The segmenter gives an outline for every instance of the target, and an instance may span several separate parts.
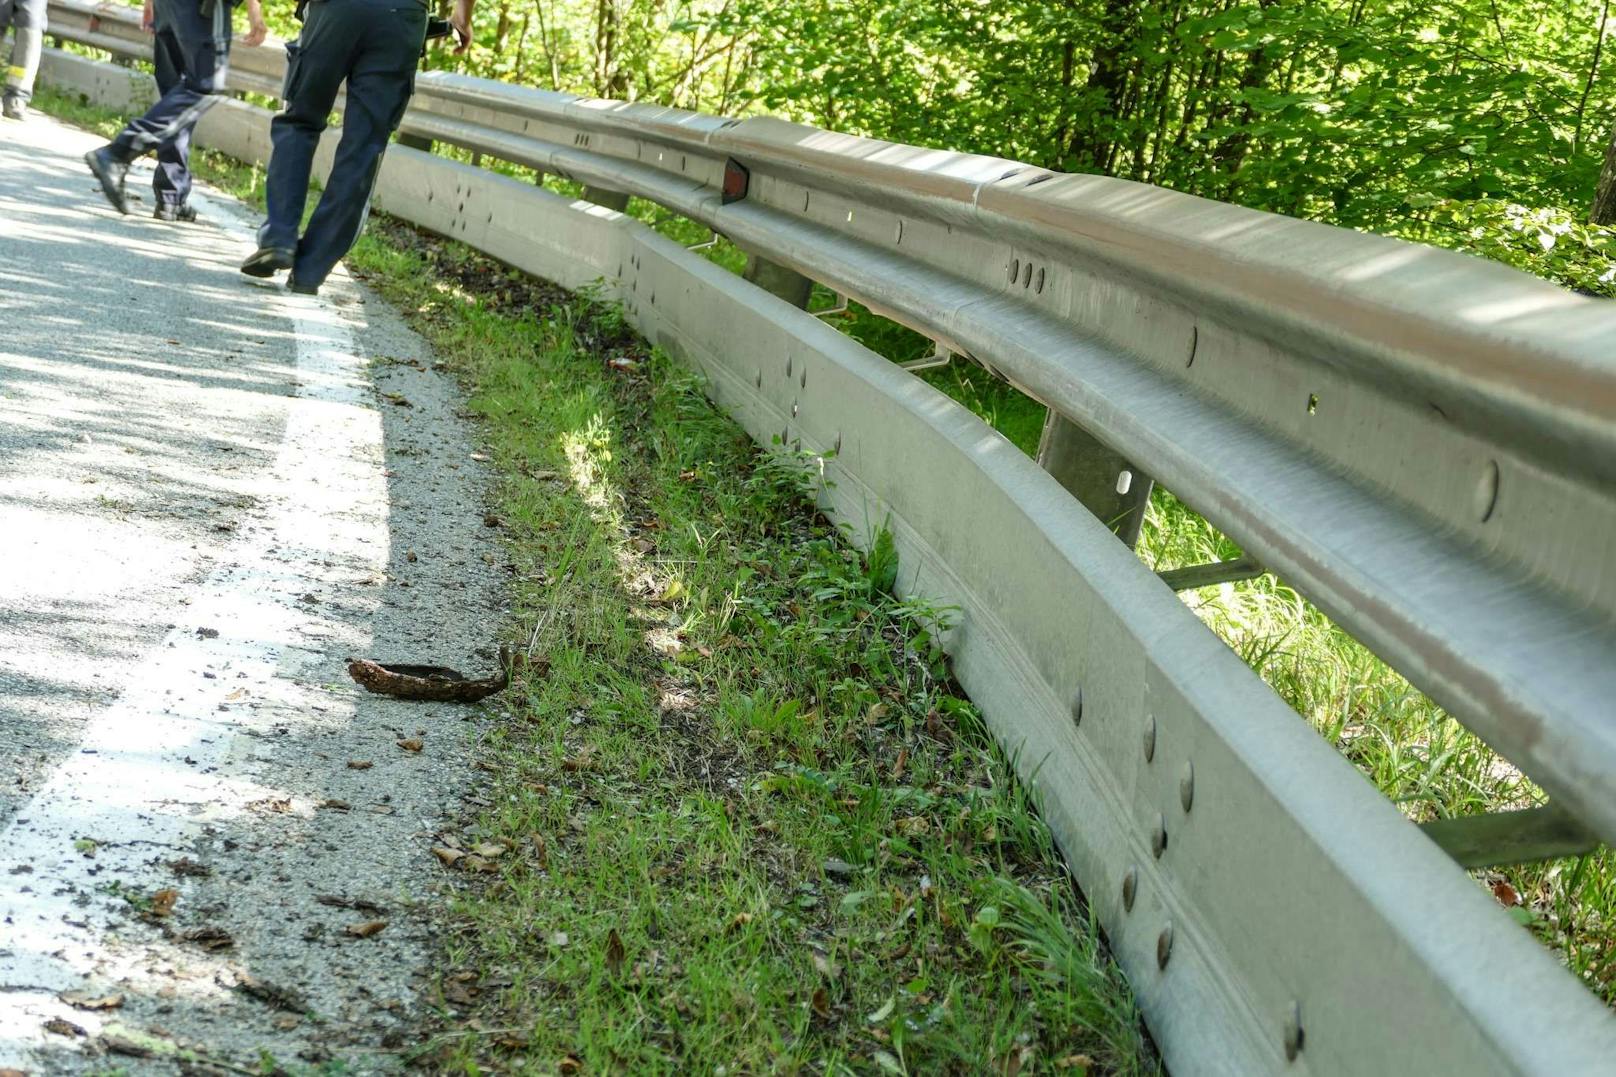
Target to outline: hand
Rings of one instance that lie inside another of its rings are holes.
[[[154,33],[155,29],[155,21],[154,0],[145,0],[143,10],[142,21],[141,25],[143,30],[148,33]]]
[[[268,35],[268,26],[261,16],[254,13],[249,13],[249,29],[247,33],[242,39],[241,44],[247,47],[255,47],[262,44]]]
[[[255,47],[263,43],[268,33],[268,27],[263,17],[260,0],[248,0],[247,11],[249,30],[242,40],[242,44],[247,47]]]
[[[458,43],[453,51],[457,55],[464,55],[472,43],[471,20],[474,0],[457,0],[454,11],[449,20]]]

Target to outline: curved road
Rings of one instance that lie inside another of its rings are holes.
[[[365,697],[344,675],[350,653],[483,669],[493,662],[501,563],[481,510],[482,483],[452,385],[393,314],[341,276],[316,300],[247,281],[235,269],[250,241],[252,217],[220,195],[202,199],[202,223],[174,226],[149,219],[150,194],[125,218],[105,206],[79,158],[98,139],[45,120],[0,127],[0,1068],[73,1073],[99,1066],[129,1037],[160,1029],[159,1055],[176,1044],[205,1056],[253,1065],[261,1048],[285,1061],[341,1058],[358,1073],[394,1069],[418,999],[439,878],[427,850],[466,779],[466,710]],[[385,918],[381,934],[355,939],[348,924]],[[88,1010],[84,997],[121,1002]]]

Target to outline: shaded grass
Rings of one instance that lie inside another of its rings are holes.
[[[1043,825],[968,701],[955,690],[936,640],[949,612],[893,597],[890,546],[862,560],[811,507],[802,459],[762,454],[707,402],[690,376],[633,338],[610,308],[544,291],[462,248],[394,227],[372,230],[351,262],[404,310],[466,377],[505,483],[499,498],[517,565],[518,622],[551,664],[510,696],[486,746],[495,808],[443,841],[504,847],[493,884],[465,892],[445,983],[445,1020],[510,1030],[491,1036],[446,1036],[431,1057],[442,1068],[553,1066],[571,1058],[586,1070],[758,1072],[1138,1072],[1153,1068],[1126,985],[1109,961]]]

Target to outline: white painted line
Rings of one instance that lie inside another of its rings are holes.
[[[101,1021],[56,1000],[57,993],[89,984],[134,991],[159,988],[138,938],[119,938],[105,909],[120,902],[119,892],[146,893],[181,884],[164,864],[192,849],[208,824],[240,815],[250,803],[278,796],[273,775],[255,775],[251,741],[239,731],[250,723],[348,720],[354,709],[339,696],[319,694],[321,714],[314,719],[310,688],[290,676],[312,649],[362,652],[370,642],[347,626],[370,620],[352,615],[356,579],[385,573],[389,536],[381,424],[349,324],[334,306],[267,288],[259,295],[243,287],[243,302],[265,302],[283,314],[296,341],[295,396],[289,400],[284,436],[262,490],[268,521],[224,549],[221,567],[203,580],[189,605],[173,614],[177,625],[136,672],[117,701],[90,720],[79,753],[58,767],[0,835],[0,1066],[30,1067],[32,1051],[48,1041],[41,1023],[59,1015],[95,1033]],[[249,250],[253,233],[236,208],[195,195],[200,210]],[[303,597],[342,586],[348,611],[339,623]]]

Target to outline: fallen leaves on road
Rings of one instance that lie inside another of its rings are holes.
[[[171,915],[180,897],[180,892],[173,888],[167,888],[156,891],[150,898],[150,911],[152,915],[159,917],[167,917]]]
[[[456,670],[442,666],[382,663],[367,659],[349,658],[347,666],[350,677],[369,692],[410,700],[444,702],[475,702],[506,688],[509,683],[510,652],[506,650],[502,654],[501,668],[498,673],[480,680],[469,679]]]
[[[453,867],[467,855],[462,850],[443,846],[434,846],[431,851],[446,867]]]
[[[81,990],[70,990],[58,995],[60,1001],[79,1009],[95,1011],[116,1009],[123,1006],[125,1000],[121,992],[104,995],[97,995]]]
[[[211,876],[212,872],[211,868],[188,857],[182,857],[168,863],[168,867],[176,876],[204,878]]]
[[[1500,904],[1507,908],[1511,908],[1522,904],[1519,892],[1506,880],[1500,879],[1492,882],[1491,887],[1493,894]]]
[[[345,927],[345,931],[348,935],[358,938],[369,938],[382,932],[388,926],[389,921],[382,919],[378,919],[350,924]]]
[[[315,900],[320,904],[330,907],[344,908],[362,912],[366,912],[381,916],[386,914],[386,908],[376,902],[361,898],[349,898],[338,895],[318,895]]]
[[[373,762],[366,760],[350,760],[347,764],[348,769],[359,771],[371,769],[374,765]]]
[[[424,743],[422,739],[418,738],[407,738],[396,741],[398,747],[410,753],[418,753],[422,751],[424,747]]]
[[[198,944],[211,951],[217,951],[231,948],[234,944],[233,938],[229,932],[215,925],[205,925],[184,932],[182,936],[184,940]]]
[[[308,1010],[307,1004],[298,992],[243,973],[238,975],[235,987],[246,994],[276,1008],[299,1014],[306,1014]]]
[[[44,1022],[42,1026],[45,1031],[57,1035],[68,1037],[82,1037],[87,1035],[86,1030],[78,1025],[59,1017],[55,1017]]]

